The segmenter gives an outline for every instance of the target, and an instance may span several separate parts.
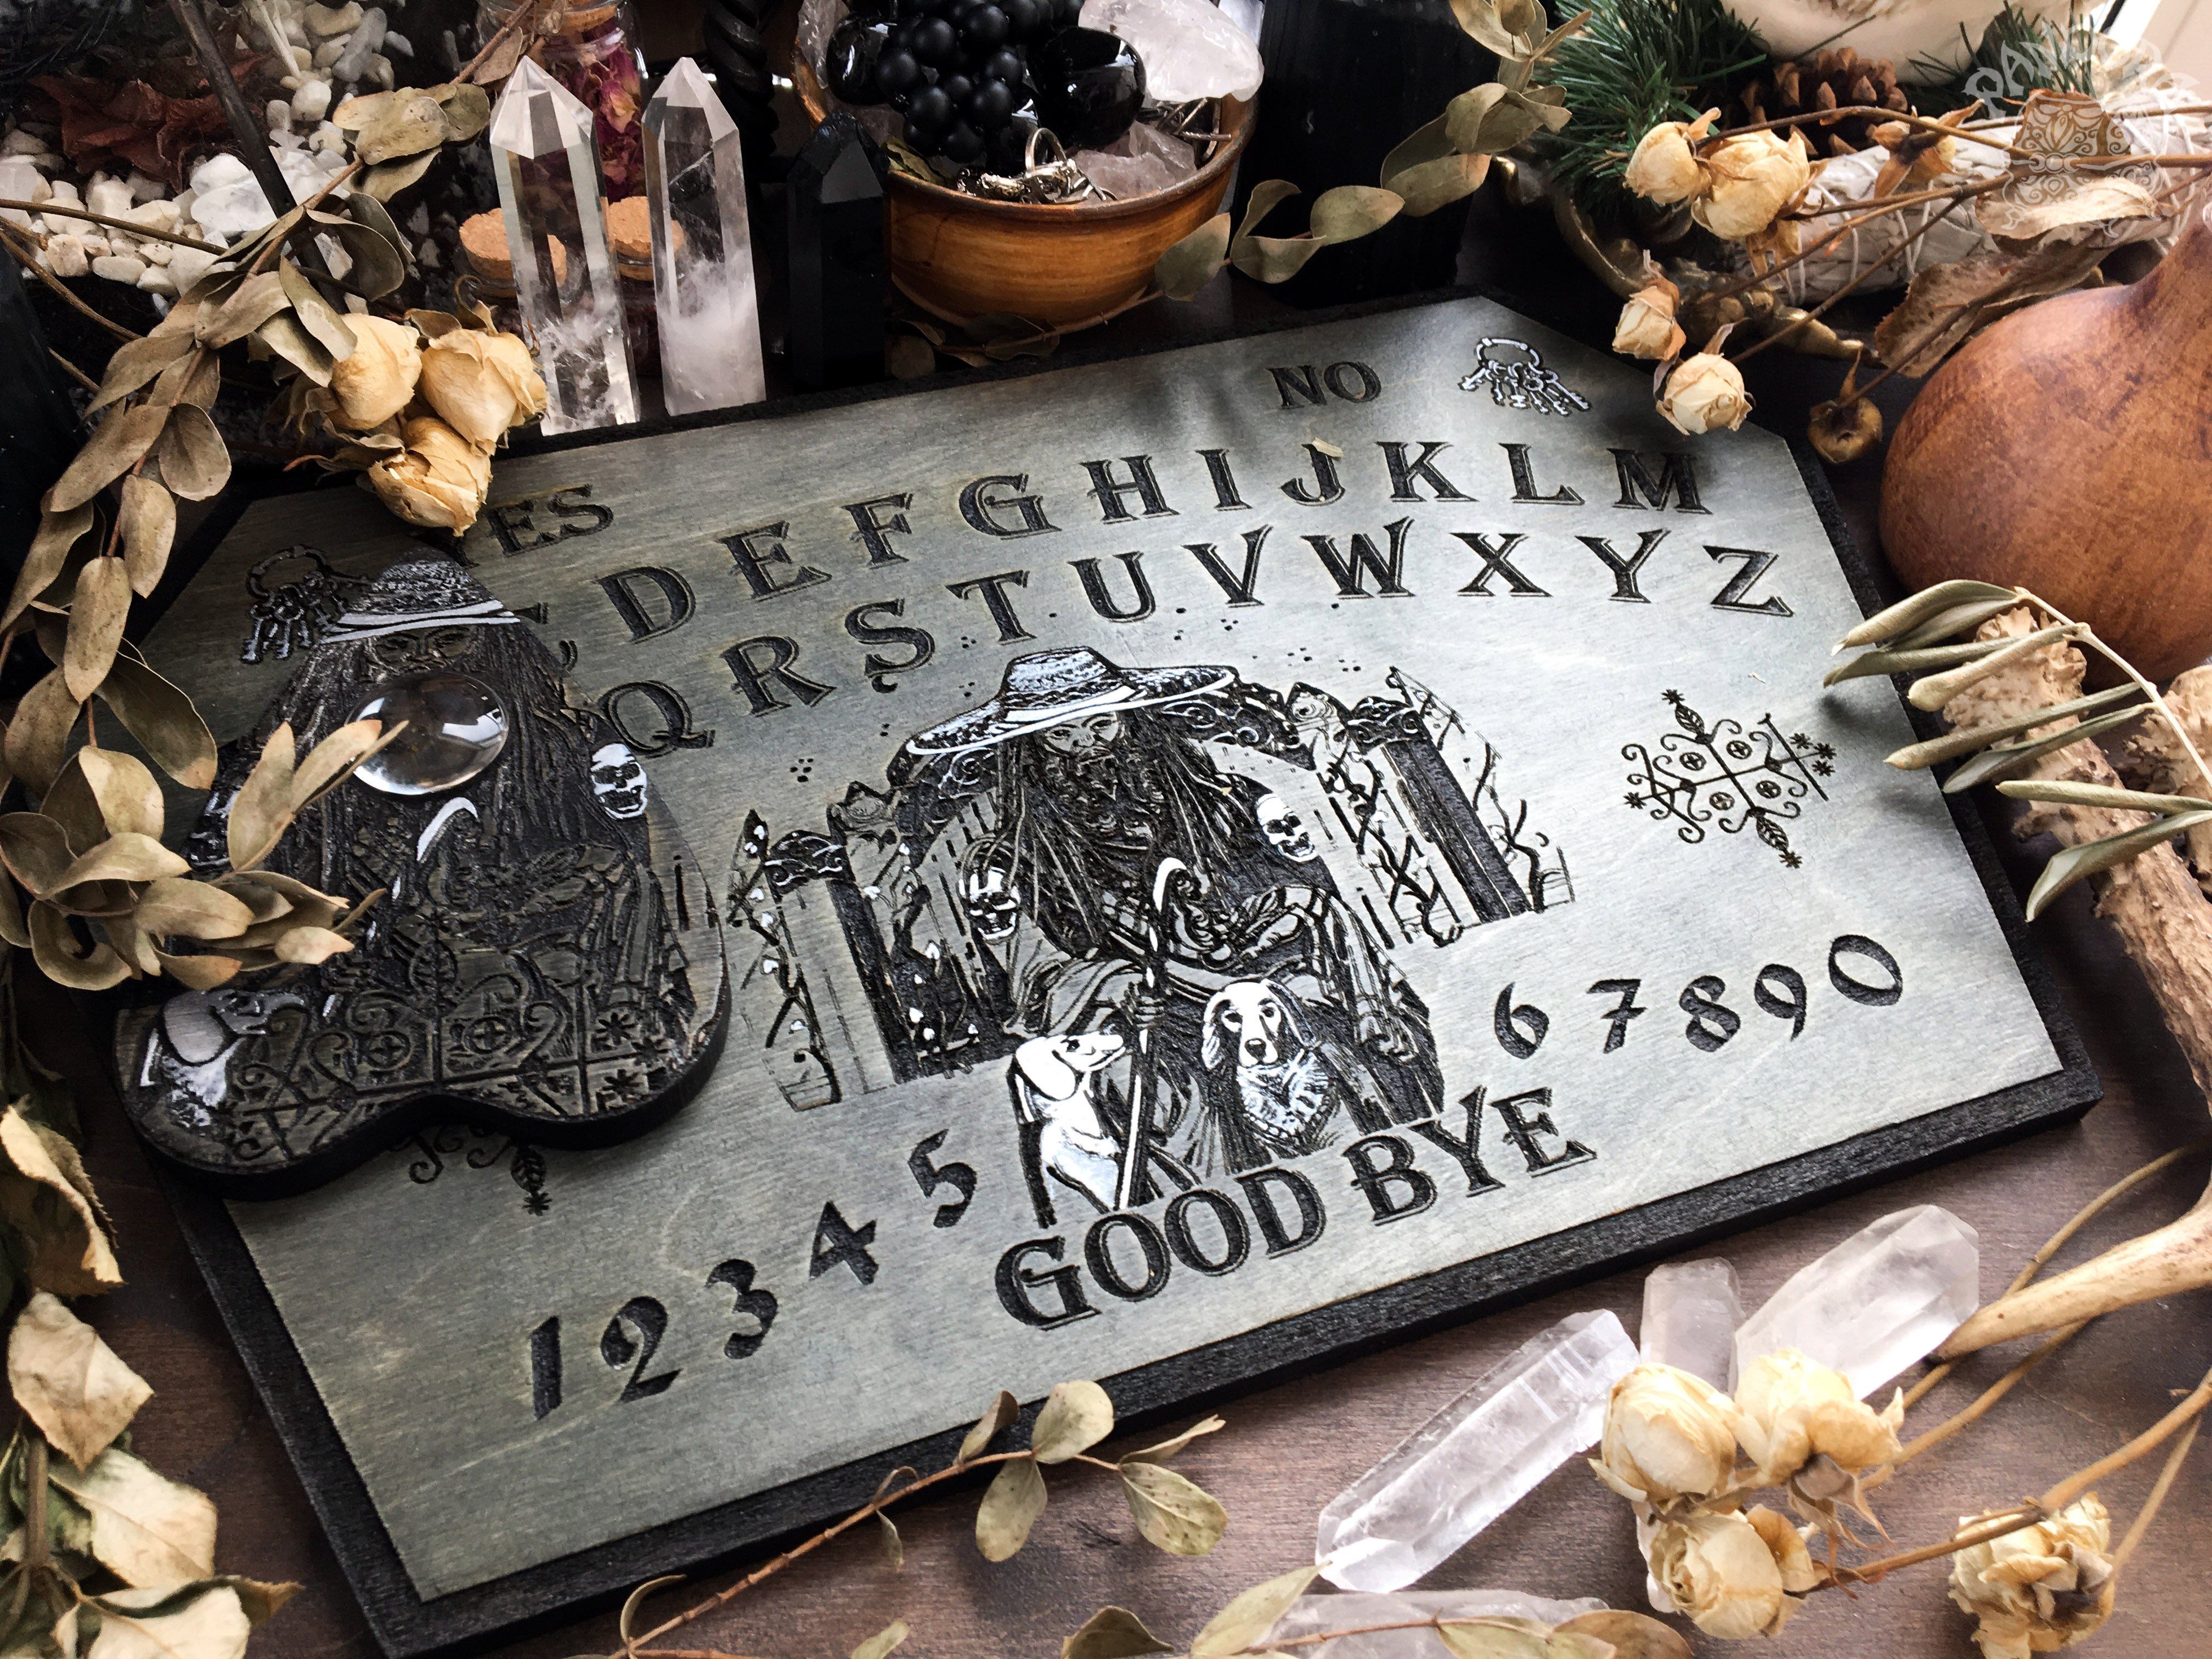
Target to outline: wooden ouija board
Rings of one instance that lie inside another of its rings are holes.
[[[1832,644],[1875,598],[1869,572],[1825,521],[1815,471],[1764,429],[1684,440],[1652,415],[1647,376],[1480,299],[1376,313],[1121,361],[542,450],[501,462],[495,504],[458,547],[470,574],[535,632],[626,746],[696,857],[694,902],[717,907],[729,989],[727,1036],[704,1086],[672,1117],[617,1146],[570,1152],[459,1126],[426,1127],[318,1190],[264,1202],[175,1187],[190,1236],[382,1642],[418,1653],[767,1540],[864,1499],[889,1467],[945,1454],[992,1391],[1097,1376],[1125,1413],[1163,1415],[1198,1398],[2081,1109],[2097,1091],[1970,817],[1881,757],[1915,733],[1891,683],[1820,687]],[[246,733],[349,597],[394,562],[434,555],[363,495],[330,488],[245,504],[146,644],[150,660],[197,690],[220,738]]]

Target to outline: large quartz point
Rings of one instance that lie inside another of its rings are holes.
[[[1592,1597],[1560,1601],[1504,1590],[1466,1589],[1374,1594],[1310,1595],[1295,1601],[1267,1636],[1270,1642],[1279,1644],[1331,1631],[1419,1620],[1480,1618],[1519,1618],[1553,1626],[1605,1608],[1605,1603]],[[1432,1629],[1406,1628],[1348,1636],[1289,1650],[1313,1659],[1438,1659],[1443,1652]]]
[[[1760,1355],[1793,1348],[1846,1376],[1863,1399],[1936,1348],[1978,1307],[1979,1243],[1974,1229],[1941,1206],[1920,1206],[1883,1217],[1800,1270],[1738,1328],[1735,1346],[1738,1376]]]
[[[663,396],[670,414],[683,414],[761,401],[766,393],[740,136],[718,95],[690,58],[677,62],[647,104],[642,120],[645,172],[649,200]]]
[[[586,106],[526,58],[509,76],[490,121],[489,137],[524,330],[547,387],[548,404],[541,426],[550,434],[638,420],[638,397],[625,339],[617,273],[608,242],[600,175],[592,142],[592,118]]]
[[[1638,1363],[1638,1352],[1613,1312],[1576,1313],[1536,1336],[1488,1372],[1328,1505],[1320,1518],[1316,1558],[1325,1577],[1345,1589],[1386,1593],[1401,1589],[1423,1576],[1501,1515],[1571,1455],[1599,1440],[1610,1389]]]
[[[1639,1334],[1640,1354],[1644,1362],[1666,1364],[1696,1376],[1723,1392],[1733,1391],[1732,1364],[1735,1332],[1743,1316],[1737,1277],[1730,1262],[1718,1258],[1662,1265],[1646,1276]]]
[[[1262,82],[1262,60],[1255,42],[1222,9],[1205,0],[1084,0],[1079,20],[1082,27],[1112,33],[1134,46],[1146,68],[1147,95],[1156,103],[1171,106],[1198,99],[1221,97],[1250,100]]]

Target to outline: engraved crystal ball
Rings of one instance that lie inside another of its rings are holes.
[[[496,759],[508,739],[508,714],[492,689],[471,676],[447,670],[401,676],[382,683],[353,715],[354,720],[377,719],[389,726],[404,720],[407,727],[392,744],[370,757],[356,772],[360,781],[386,793],[416,797],[455,787],[479,775]]]

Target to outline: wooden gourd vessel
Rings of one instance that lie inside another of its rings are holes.
[[[1955,577],[2030,587],[2095,630],[2146,673],[2162,681],[2212,655],[2212,226],[2200,209],[2169,255],[2139,283],[2057,295],[2003,319],[1961,349],[1928,380],[1898,428],[1887,462],[1880,524],[1885,550],[1901,580],[1914,589]]]

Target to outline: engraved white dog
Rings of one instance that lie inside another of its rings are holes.
[[[1042,1224],[1051,1224],[1049,1198],[1037,1176],[1046,1174],[1090,1201],[1103,1214],[1114,1209],[1120,1169],[1121,1143],[1105,1126],[1097,1109],[1098,1073],[1124,1055],[1127,1044],[1120,1035],[1107,1030],[1033,1037],[1015,1050],[1008,1077],[1018,1118],[1025,1127],[1025,1140],[1034,1133],[1034,1165],[1030,1171],[1032,1192]]]

